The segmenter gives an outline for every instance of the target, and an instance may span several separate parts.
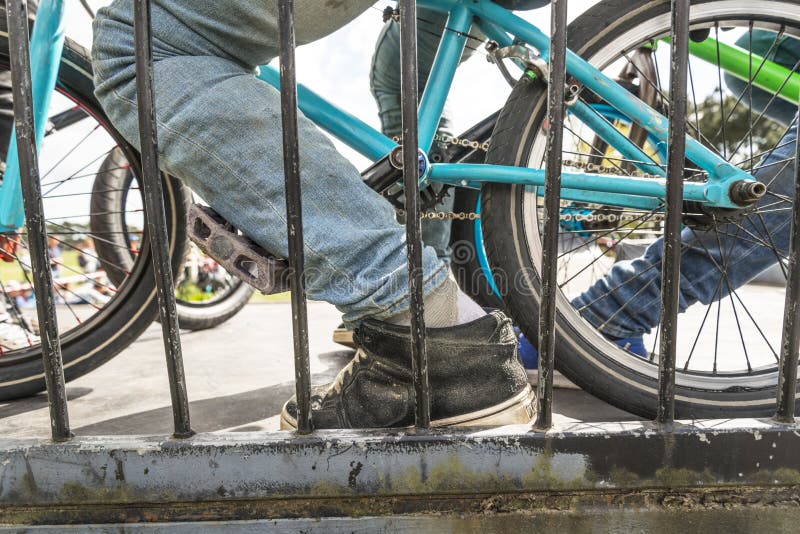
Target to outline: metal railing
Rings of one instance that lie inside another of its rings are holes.
[[[71,439],[57,324],[48,258],[33,123],[27,17],[25,0],[9,0],[7,9],[14,85],[14,110],[38,316],[40,325],[53,440],[62,441]],[[158,142],[156,130],[149,0],[135,0],[136,64],[141,147],[148,234],[152,249],[172,402],[175,437],[184,438],[192,435],[172,280],[158,160]],[[676,119],[686,114],[687,95],[689,0],[672,0],[670,122],[668,162],[668,195],[664,249],[657,422],[663,432],[672,432],[675,396],[675,348],[680,270],[680,239],[685,130],[685,121]],[[547,148],[541,314],[539,328],[540,341],[537,430],[546,430],[552,426],[553,371],[555,358],[556,272],[562,133],[565,112],[566,0],[552,1],[551,40],[547,118],[550,124]],[[313,432],[310,414],[310,373],[306,297],[304,287],[302,214],[297,126],[293,0],[279,0],[280,48],[284,163],[291,277],[294,356],[298,413],[298,435]],[[403,178],[407,193],[406,222],[412,342],[411,346],[416,405],[414,422],[417,428],[428,429],[431,420],[423,312],[419,205],[417,201],[419,170],[417,151],[403,150]],[[798,321],[800,293],[800,175],[797,171],[781,352],[776,423],[794,422],[800,325]],[[407,147],[417,147],[416,7],[413,0],[400,0],[403,138]]]

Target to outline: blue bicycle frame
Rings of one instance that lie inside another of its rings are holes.
[[[489,0],[418,0],[418,5],[448,13],[447,30],[443,35],[419,108],[419,130],[420,148],[424,153],[430,149],[470,28],[474,24],[501,46],[508,46],[516,39],[537,49],[545,61],[549,56],[549,37],[535,26]],[[647,179],[567,171],[562,174],[562,198],[573,200],[652,210],[662,205],[666,187],[664,179]],[[298,89],[299,106],[305,115],[323,129],[369,159],[378,160],[395,148],[396,143],[362,121],[337,108],[301,84]],[[615,112],[647,130],[651,138],[664,146],[667,142],[668,122],[666,118],[572,52],[567,53],[567,73],[607,102]],[[718,207],[737,208],[728,193],[731,183],[740,180],[754,180],[750,174],[730,164],[691,138],[687,138],[687,158],[709,174],[707,183],[685,183],[684,198]],[[492,165],[453,163],[429,164],[426,180],[459,186],[478,187],[483,183],[502,183],[543,186],[545,170]],[[665,176],[665,171],[594,109],[579,101],[567,109],[626,158],[638,162],[639,169],[654,175]],[[274,87],[279,89],[279,74],[273,66],[262,66],[259,77]]]
[[[419,108],[419,136],[421,153],[430,151],[438,124],[471,28],[474,24],[501,46],[509,46],[515,39],[534,47],[545,61],[549,56],[549,37],[534,25],[488,0],[418,0],[419,5],[448,13],[447,30],[443,35]],[[562,174],[562,199],[650,210],[662,207],[666,187],[664,179],[651,179],[567,171]],[[32,71],[35,109],[37,146],[44,136],[49,100],[55,86],[63,42],[63,0],[42,0],[31,39]],[[383,158],[397,146],[395,142],[357,118],[331,104],[301,84],[298,88],[298,105],[305,115],[324,130],[373,161]],[[568,74],[608,103],[612,116],[621,116],[643,127],[652,139],[664,147],[668,141],[668,120],[575,54],[568,51],[566,64]],[[684,183],[684,198],[718,207],[737,208],[729,194],[731,183],[742,180],[754,180],[750,174],[730,164],[691,138],[687,138],[686,157],[708,174],[707,182]],[[478,164],[426,163],[425,181],[477,188],[484,183],[499,183],[544,186],[544,169]],[[610,123],[601,113],[578,100],[568,111],[585,123],[601,138],[644,172],[663,177],[665,171]],[[12,141],[5,178],[0,189],[0,231],[15,231],[24,223],[15,145]],[[279,88],[279,72],[271,66],[262,66],[258,77],[274,87]]]
[[[64,42],[64,0],[41,0],[31,37],[31,63],[36,143],[37,147],[41,145],[47,124],[47,114],[57,78]],[[24,213],[15,132],[12,132],[7,159],[7,165],[0,191],[0,232],[15,231],[24,225]]]

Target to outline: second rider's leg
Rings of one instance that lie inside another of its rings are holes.
[[[401,133],[400,37],[399,24],[394,21],[388,21],[385,25],[377,41],[371,68],[370,86],[378,108],[382,131],[386,136],[399,137]],[[420,7],[418,12],[418,89],[420,98],[424,90],[447,19],[446,14]],[[450,249],[449,245],[451,224],[450,220],[426,219],[422,221],[422,237],[425,244],[434,248],[439,258],[449,264],[450,260]],[[437,206],[436,211],[445,212],[452,211],[454,198],[451,193]],[[445,114],[440,121],[438,133],[451,134],[449,117]]]
[[[687,226],[682,233],[682,247],[679,304],[681,313],[696,302],[707,304],[725,297],[777,262],[779,257],[786,258],[788,251],[791,220],[790,212],[783,209],[771,209],[761,213],[756,212],[732,224],[720,225],[717,231],[704,231]],[[607,336],[613,338],[639,338],[658,325],[660,318],[662,243],[660,239],[647,248],[642,257],[616,263],[607,275],[574,300],[573,304],[587,320]],[[788,131],[777,144],[778,148],[764,157],[756,166],[753,175],[767,185],[772,194],[764,197],[757,205],[776,204],[776,198],[792,198],[794,183],[794,158],[797,133],[797,115]]]
[[[377,104],[383,133],[389,136],[399,136],[401,132],[400,36],[399,24],[390,20],[385,25],[377,41],[372,63],[370,85]],[[430,9],[418,8],[418,89],[421,96],[425,88],[442,35],[446,31],[447,15]],[[439,258],[449,264],[451,260],[450,240],[452,221],[447,219],[423,219],[422,224],[422,238],[424,243],[434,248]],[[525,366],[530,369],[537,368],[538,354],[524,335],[515,326],[515,332],[520,342],[519,349]],[[509,0],[496,2],[510,9],[533,9],[546,5],[550,0]],[[472,36],[477,38],[468,40],[462,59],[466,61],[480,44],[480,32],[473,28]],[[452,191],[434,209],[438,212],[449,212],[453,210],[455,195]],[[439,123],[438,134],[453,135],[446,109]],[[430,156],[435,159],[437,150],[442,152],[447,149],[445,144],[436,142]],[[346,331],[337,330],[334,335],[335,339],[347,340]]]
[[[787,257],[790,223],[789,212],[779,206],[770,212],[746,217],[734,224],[720,227],[719,232],[705,232],[688,228],[683,231],[682,240],[684,250],[681,263],[680,311],[697,302],[705,304],[723,298],[777,262],[777,255]],[[659,323],[662,243],[659,239],[640,258],[615,264],[610,273],[573,302],[585,318],[609,337],[636,340]],[[770,194],[758,204],[776,203],[775,193],[791,199],[793,195],[795,140],[797,136],[797,107],[760,89],[754,89],[751,97],[747,97],[752,87],[730,75],[725,75],[725,82],[729,90],[744,103],[752,103],[754,114],[763,114],[776,123],[775,128],[788,128],[786,134],[776,145],[778,149],[765,155],[754,170],[754,177],[769,185]],[[787,37],[776,43],[775,33],[757,30],[752,35],[746,34],[735,43],[745,49],[752,45],[753,52],[790,69],[794,69],[800,57],[800,41]],[[723,269],[728,276],[720,275]]]

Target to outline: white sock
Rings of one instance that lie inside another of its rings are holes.
[[[426,327],[435,328],[443,328],[471,322],[487,314],[479,305],[461,290],[453,279],[448,277],[445,282],[424,298],[424,315]],[[389,323],[407,326],[410,325],[410,311],[405,311],[386,319]]]
[[[459,288],[457,296],[458,324],[465,324],[476,320],[487,315],[486,311],[476,302]]]

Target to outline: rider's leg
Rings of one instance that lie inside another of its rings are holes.
[[[786,256],[788,252],[791,219],[789,211],[777,209],[749,215],[737,222],[720,226],[718,231],[704,232],[687,226],[682,233],[682,247],[680,291],[680,310],[684,311],[695,302],[707,304],[728,295],[777,262],[777,255]],[[638,337],[648,332],[659,323],[662,241],[658,240],[648,248],[640,258],[616,263],[607,275],[574,300],[573,304],[589,322],[610,337],[621,338]],[[769,184],[769,191],[775,194],[764,197],[758,204],[774,204],[779,197],[793,198],[795,144],[797,136],[797,115],[792,125],[772,153],[767,154],[756,166],[754,176],[762,182]]]
[[[238,0],[217,9],[214,2],[198,2],[196,7],[188,0],[163,0],[153,5],[154,69],[162,166],[185,181],[224,217],[266,249],[282,257],[288,256],[283,185],[279,93],[254,77],[255,65],[267,63],[277,52],[275,21],[251,16],[245,9],[266,10],[253,0]],[[361,182],[358,171],[336,151],[329,139],[303,116],[298,121],[301,157],[307,289],[311,299],[328,301],[341,308],[347,322],[357,322],[368,316],[384,319],[407,309],[404,228],[394,221],[394,212],[387,202]],[[129,141],[138,146],[138,129],[135,105],[135,67],[132,60],[133,42],[129,32],[131,0],[118,1],[96,21],[94,45],[96,92],[113,123]],[[430,248],[422,251],[426,293],[441,284],[448,272]],[[204,29],[212,16],[218,24],[202,36],[194,28]],[[225,27],[226,22],[241,36],[231,37]],[[237,16],[250,24],[235,22]],[[298,41],[304,35],[298,28]]]
[[[384,26],[378,38],[372,60],[370,74],[370,86],[378,108],[382,132],[387,136],[400,138],[401,132],[400,38],[399,24],[390,19]],[[418,91],[422,96],[447,19],[445,14],[421,7],[418,10]],[[451,221],[446,219],[424,219],[421,223],[423,242],[435,250],[438,258],[449,265],[451,259],[450,238]],[[336,342],[349,347],[354,347],[353,332],[342,325],[334,331],[333,337]],[[455,197],[451,194],[435,207],[435,211],[442,212],[452,211]],[[446,111],[440,122],[437,133],[450,135],[449,122]],[[430,158],[435,158],[439,143],[435,143]],[[399,220],[404,224],[405,219],[400,216]]]
[[[401,132],[400,46],[400,37],[399,24],[390,20],[384,27],[378,39],[372,61],[370,83],[378,108],[383,134],[390,136],[400,136]],[[418,76],[420,97],[424,90],[447,19],[445,14],[424,8],[418,8]],[[450,259],[450,220],[426,219],[422,221],[422,237],[425,244],[434,248],[439,258],[448,263]],[[452,211],[454,198],[452,194],[436,207],[436,211],[445,212]],[[438,133],[451,134],[449,118],[445,112],[440,122]]]
[[[401,109],[399,24],[393,21],[388,21],[383,29],[377,41],[371,69],[371,88],[378,107],[383,133],[390,136],[399,136],[401,131]],[[419,95],[424,90],[442,34],[446,29],[447,15],[431,9],[419,7],[418,12],[418,67]],[[422,235],[424,243],[434,248],[441,259],[449,264],[451,251],[449,246],[451,221],[440,219],[425,219],[422,224]],[[546,6],[551,0],[495,0],[495,3],[514,10],[528,10]],[[462,60],[469,58],[476,48],[480,46],[482,35],[474,27],[470,34],[473,39],[468,40]],[[448,212],[453,210],[454,195],[443,198],[435,211]],[[438,133],[453,135],[446,110],[439,125]]]
[[[162,167],[184,180],[218,212],[270,252],[287,256],[279,93],[254,77],[255,66],[267,62],[277,54],[276,4],[255,0],[160,0],[153,4],[154,80]],[[359,172],[333,148],[332,142],[301,114],[298,118],[301,158],[307,290],[311,298],[335,303],[349,322],[361,322],[363,351],[330,387],[318,393],[313,417],[316,427],[408,425],[413,418],[413,390],[409,353],[403,349],[410,341],[409,328],[376,321],[407,322],[408,292],[405,230],[395,219],[391,205],[362,183]],[[498,413],[515,417],[526,411],[526,376],[518,360],[509,321],[500,314],[490,315],[464,326],[453,326],[466,319],[455,309],[459,292],[447,278],[447,267],[429,246],[422,251],[427,325],[444,327],[431,329],[428,345],[433,418],[466,417],[476,410],[502,406]],[[94,59],[97,95],[113,123],[130,142],[138,144],[135,74],[131,0],[118,0],[101,11],[95,23]],[[296,2],[298,42],[309,41],[335,29],[357,14],[354,4],[365,10],[373,0],[334,4],[308,0]],[[290,425],[295,405],[288,404],[284,415]]]
[[[797,110],[797,105],[759,88],[753,88],[746,82],[726,72],[724,76],[725,83],[736,98],[741,100],[741,106],[752,106],[755,118],[761,114],[784,127],[788,126]],[[751,33],[745,33],[734,44],[746,50],[752,46],[752,53],[777,63],[791,70],[795,70],[800,62],[800,41],[791,37],[783,37],[776,42],[777,33],[769,31],[756,29]],[[754,62],[754,70],[758,69],[760,64]]]

